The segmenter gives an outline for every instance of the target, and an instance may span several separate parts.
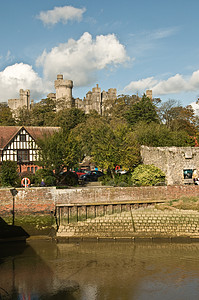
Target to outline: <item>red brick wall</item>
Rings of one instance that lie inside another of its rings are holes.
[[[21,188],[16,190],[19,192],[15,198],[15,212],[17,213],[28,214],[41,213],[45,213],[49,214],[50,212],[54,210],[55,205],[54,204],[54,200],[51,188],[29,188],[23,189]],[[9,189],[0,189],[0,216],[3,215],[10,213],[12,209],[13,202],[13,198],[11,193]]]
[[[46,213],[48,214],[55,209],[55,203],[66,203],[70,204],[75,203],[91,203],[102,202],[106,203],[108,202],[146,200],[167,200],[176,199],[185,196],[191,197],[192,196],[199,196],[199,186],[189,185],[184,186],[171,186],[149,187],[132,187],[123,188],[125,187],[110,188],[106,187],[88,188],[79,188],[60,190],[51,187],[41,188],[23,188],[17,189],[18,193],[15,199],[15,212],[25,214],[37,214]],[[7,214],[9,214],[12,209],[13,198],[10,189],[0,189],[0,216]]]

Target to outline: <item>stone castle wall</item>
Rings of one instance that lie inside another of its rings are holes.
[[[186,183],[184,176],[184,170],[189,169],[196,170],[199,176],[199,148],[191,147],[153,147],[141,146],[141,152],[142,160],[144,164],[152,164],[161,169],[165,173],[168,186],[169,185],[182,184]]]
[[[13,113],[13,115],[16,115],[16,110],[20,108],[24,108],[29,110],[32,103],[33,106],[33,101],[30,105],[30,90],[26,90],[20,89],[19,94],[19,99],[9,99],[8,101],[8,105],[11,110]]]

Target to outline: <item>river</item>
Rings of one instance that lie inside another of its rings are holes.
[[[24,245],[15,245],[11,244],[6,246],[0,245],[0,299],[18,299],[22,300],[29,299],[34,300],[38,299],[97,300],[135,300],[155,299],[168,300],[176,300],[199,299],[199,243],[187,244],[174,243],[136,242],[89,242],[58,244],[46,239],[31,239]]]

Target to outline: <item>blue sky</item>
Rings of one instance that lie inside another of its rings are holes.
[[[199,20],[198,16],[199,6],[199,1],[172,0],[163,1],[149,0],[132,1],[128,0],[118,1],[110,0],[106,1],[76,0],[71,1],[59,0],[9,0],[0,2],[0,39],[1,43],[0,52],[0,101],[6,101],[10,98],[18,98],[19,88],[30,89],[31,97],[37,101],[54,91],[54,81],[58,73],[63,74],[65,79],[74,80],[73,96],[83,98],[90,89],[98,84],[103,91],[112,88],[117,88],[118,94],[137,94],[141,95],[148,89],[153,89],[153,97],[159,97],[164,101],[171,99],[179,100],[185,106],[196,101],[199,96]]]

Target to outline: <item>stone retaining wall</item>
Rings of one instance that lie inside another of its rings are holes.
[[[39,188],[23,188],[17,189],[18,193],[15,199],[15,208],[16,214],[19,213],[25,214],[46,213],[48,214],[55,209],[55,204],[68,204],[95,203],[99,202],[103,203],[118,202],[128,202],[159,200],[170,200],[177,199],[183,196],[191,197],[199,195],[199,186],[191,185],[183,185],[179,186],[170,186],[148,187],[92,187],[74,188],[60,190],[53,187]],[[13,198],[9,189],[0,189],[0,216],[7,214],[9,214],[12,209]]]
[[[71,223],[67,225],[60,225],[57,235],[58,238],[79,237],[95,237],[93,238],[107,237],[111,238],[116,237],[136,237],[136,235],[158,237],[156,236],[165,237],[180,236],[199,237],[199,212],[195,211],[173,210],[174,211],[167,210],[163,211],[153,208],[140,208],[131,210],[131,212],[125,212],[89,219],[83,222]]]
[[[43,233],[48,234],[55,220],[54,215],[56,205],[61,204],[84,204],[88,203],[92,204],[100,203],[108,204],[112,202],[117,203],[135,203],[141,201],[154,201],[165,200],[165,201],[179,198],[183,196],[199,196],[199,186],[190,186],[171,186],[149,187],[96,187],[98,188],[91,187],[73,188],[69,189],[59,190],[53,187],[37,188],[23,188],[17,189],[18,193],[14,200],[15,204],[15,224],[23,227],[30,234],[41,234]],[[12,216],[13,198],[9,189],[0,189],[0,216],[10,224],[12,220]]]

